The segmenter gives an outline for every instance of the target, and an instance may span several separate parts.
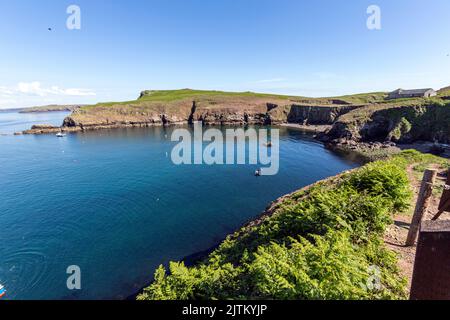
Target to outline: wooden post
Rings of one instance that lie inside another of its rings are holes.
[[[427,209],[432,192],[433,186],[434,185],[437,173],[437,170],[427,169],[424,174],[423,180],[421,186],[418,197],[414,213],[406,242],[406,246],[414,246],[418,233],[423,216]]]
[[[445,211],[443,210],[439,210],[438,213],[430,220],[434,221],[438,220],[440,217]],[[450,199],[448,200],[443,204],[446,206],[446,207],[447,209],[450,204]]]
[[[447,178],[439,205],[438,209],[438,213],[434,216],[432,220],[434,221],[438,219],[445,212],[449,212],[450,210],[450,173],[448,170],[447,174]]]

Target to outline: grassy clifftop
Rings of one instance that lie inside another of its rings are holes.
[[[443,143],[450,143],[450,101],[443,99],[439,97],[428,99],[411,99],[408,101],[396,101],[391,104],[377,104],[365,106],[351,111],[341,116],[335,124],[329,134],[332,139],[338,139],[342,138],[360,141],[392,141],[398,143],[412,143],[416,141],[437,141]]]
[[[211,123],[247,123],[286,122],[291,118],[295,121],[304,121],[308,114],[302,113],[301,119],[292,116],[292,112],[299,114],[298,110],[293,110],[294,107],[302,106],[315,108],[316,118],[333,120],[338,116],[349,111],[349,107],[353,108],[376,104],[385,104],[390,103],[385,100],[387,93],[380,92],[372,93],[351,95],[339,97],[317,98],[256,93],[252,92],[228,92],[184,89],[182,90],[171,90],[143,91],[138,99],[132,101],[100,103],[95,105],[85,106],[76,111],[65,124],[72,127],[79,126],[85,127],[94,126],[136,125],[146,125],[156,123],[173,123],[186,122],[190,120],[200,120]],[[324,112],[332,115],[323,114],[317,117],[317,112]]]
[[[322,98],[314,98],[246,92],[228,92],[184,89],[180,90],[171,90],[143,91],[138,99],[131,101],[102,103],[82,107],[76,110],[64,122],[64,130],[71,131],[123,127],[139,127],[166,124],[183,124],[194,121],[202,121],[206,124],[225,124],[229,125],[294,123],[320,125],[334,125],[327,137],[328,140],[350,139],[358,141],[377,141],[412,142],[418,139],[433,140],[450,143],[450,128],[447,124],[450,112],[450,89],[444,87],[437,97],[388,100],[386,92],[379,92]],[[25,133],[36,133],[32,130]]]
[[[241,93],[214,91],[208,91],[184,89],[184,90],[150,91],[143,91],[137,100],[121,102],[114,102],[102,103],[95,105],[83,107],[71,116],[71,118],[75,124],[89,125],[92,124],[102,125],[114,123],[154,123],[167,122],[171,123],[186,122],[192,117],[195,112],[201,117],[211,113],[230,115],[237,114],[241,115],[248,114],[254,115],[267,113],[267,103],[285,104],[289,104],[290,97],[247,92]]]
[[[299,96],[280,95],[250,92],[230,92],[210,90],[202,90],[183,89],[179,90],[147,90],[143,91],[138,99],[129,101],[119,102],[109,102],[83,107],[84,110],[94,109],[98,107],[110,106],[109,107],[129,105],[130,106],[140,105],[148,103],[164,103],[168,104],[185,100],[191,101],[206,101],[215,102],[226,101],[230,102],[242,99],[249,101],[255,100],[256,101],[265,100],[269,102],[273,100],[316,105],[324,104],[331,105],[341,102],[343,104],[357,104],[380,103],[387,97],[387,93],[380,92],[349,95],[337,97],[319,98],[311,98]]]
[[[386,100],[388,93],[384,92],[378,92],[349,95],[334,97],[316,98],[248,92],[230,92],[205,90],[180,89],[182,90],[149,90],[143,91],[138,99],[130,101],[100,103],[95,105],[85,106],[80,109],[80,114],[96,113],[97,111],[104,112],[117,110],[121,113],[129,112],[131,114],[137,111],[144,111],[151,113],[152,111],[159,112],[163,111],[185,113],[184,107],[191,108],[194,101],[202,108],[217,109],[226,108],[235,110],[248,109],[258,109],[262,105],[266,106],[268,104],[289,105],[296,104],[314,106],[341,106],[345,105],[372,106],[376,108],[386,108],[400,106],[410,106],[425,105],[433,101],[439,101],[448,92],[443,89],[440,93],[439,97],[432,99],[416,98],[408,99]]]

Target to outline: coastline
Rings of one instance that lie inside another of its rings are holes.
[[[352,154],[364,154],[361,150],[367,149],[368,152],[381,149],[386,150],[390,147],[395,148],[395,152],[400,152],[401,149],[410,148],[417,148],[418,144],[400,145],[377,142],[360,142],[347,139],[349,140],[339,140],[338,143],[324,143],[336,151],[348,152]],[[231,234],[232,237],[237,237],[250,228],[263,223],[265,219],[273,214],[278,204],[293,193],[291,193],[281,197],[270,203],[264,211],[254,218],[243,224],[238,230]],[[215,245],[205,250],[188,255],[181,260],[185,262],[186,266],[193,266],[207,258],[209,254],[218,248],[226,237]],[[189,123],[183,122],[166,124],[156,123],[111,125],[107,126],[89,127],[87,130],[123,128],[131,128],[157,126],[167,126],[186,125]],[[282,123],[272,125],[277,126],[284,127],[312,133],[324,132],[332,126],[308,125],[303,125],[291,123]],[[316,182],[310,185],[294,191],[294,193],[307,189],[319,183],[330,181],[349,171],[347,171],[336,176],[330,177]],[[138,291],[126,297],[117,298],[128,300],[134,299],[147,287],[153,282],[150,282]],[[60,128],[41,126],[40,130],[60,130]],[[429,147],[434,144],[425,141],[422,146]],[[238,126],[243,126],[239,123],[229,123]],[[71,132],[86,131],[84,130],[76,130]],[[206,125],[217,125],[210,123]]]
[[[336,175],[319,180],[311,184],[284,195],[269,203],[265,210],[253,218],[248,219],[248,221],[244,223],[233,232],[227,235],[216,244],[213,246],[205,250],[196,252],[186,256],[179,260],[183,262],[188,268],[202,262],[224,242],[228,237],[237,238],[248,231],[249,229],[257,226],[263,223],[265,220],[273,215],[280,204],[285,200],[293,195],[310,189],[319,184],[326,183],[331,183],[344,175],[359,169],[360,167],[344,171]],[[136,292],[123,299],[124,300],[136,300],[141,293],[155,281],[153,280],[147,283]]]
[[[82,126],[83,125],[71,127],[63,126],[59,127],[45,124],[39,125],[33,125],[31,129],[22,131],[21,134],[30,135],[50,134],[59,132],[70,133],[89,131],[114,129],[135,128],[144,128],[158,126],[179,126],[192,124],[187,121],[181,121],[179,122],[166,123],[158,122],[128,123],[100,124],[96,125]],[[203,124],[206,126],[219,125],[236,126],[238,127],[248,125],[270,125],[284,127],[291,129],[295,129],[306,132],[317,133],[324,133],[331,129],[332,125],[302,125],[294,123],[273,123],[251,122],[209,122]]]
[[[429,142],[430,141],[414,141],[416,142],[398,144],[390,141],[381,142],[375,141],[360,141],[349,138],[332,139],[329,135],[334,125],[320,125],[310,124],[304,125],[296,123],[265,123],[258,121],[250,122],[210,122],[204,123],[205,126],[224,125],[229,126],[242,127],[248,125],[271,125],[300,131],[313,134],[315,139],[323,144],[329,149],[347,156],[358,161],[372,161],[382,159],[401,152],[406,149],[414,149],[424,153],[433,153],[433,149],[442,149],[440,156],[450,159],[450,149],[447,145]],[[180,121],[167,123],[159,122],[127,123],[121,123],[103,124],[84,126],[82,125],[70,127],[66,126],[58,127],[50,125],[33,125],[31,129],[15,133],[12,135],[34,135],[55,134],[60,132],[67,133],[74,133],[91,131],[136,128],[162,127],[175,126],[182,126],[192,124],[188,121]]]
[[[281,123],[283,124],[279,124],[279,126],[284,127],[291,129],[296,129],[300,131],[302,131],[314,133],[324,133],[331,129],[333,125],[304,125],[293,123]]]

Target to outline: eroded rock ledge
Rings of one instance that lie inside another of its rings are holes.
[[[174,112],[157,113],[158,110],[141,110],[137,108],[131,112],[120,108],[97,110],[89,112],[77,110],[65,119],[61,127],[46,125],[36,125],[22,133],[27,134],[42,134],[60,132],[75,132],[93,130],[121,128],[144,127],[163,125],[189,124],[200,120],[206,125],[235,125],[239,126],[248,124],[263,125],[290,123],[305,125],[331,125],[342,115],[358,107],[359,106],[316,106],[292,104],[283,105],[272,103],[266,103],[229,106],[205,107],[192,101],[188,113],[185,107],[180,107]],[[162,108],[161,111],[169,111]]]
[[[167,102],[140,100],[128,103],[112,104],[103,104],[85,107],[76,110],[64,120],[61,128],[47,125],[34,126],[23,134],[42,134],[60,132],[75,132],[92,130],[186,124],[201,120],[204,125],[231,125],[240,126],[249,124],[264,125],[296,124],[300,129],[313,128],[317,135],[317,139],[333,147],[354,151],[372,152],[377,150],[388,151],[394,148],[396,144],[410,144],[419,141],[435,142],[439,144],[450,144],[450,104],[443,101],[422,101],[416,105],[413,100],[402,105],[396,104],[377,103],[357,105],[328,100],[311,102],[298,99],[282,99],[278,97],[263,97],[255,96],[247,97],[243,94],[238,96],[218,96],[198,98],[188,98]]]

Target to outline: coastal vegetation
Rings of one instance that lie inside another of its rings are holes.
[[[425,168],[427,164],[438,160],[434,156],[422,154],[416,151],[405,151],[387,160],[370,163],[360,168],[320,182],[280,199],[261,218],[229,236],[207,258],[190,268],[182,262],[171,262],[168,269],[161,265],[155,272],[154,282],[137,298],[141,300],[192,299],[402,299],[406,297],[406,283],[397,265],[395,254],[385,247],[383,235],[394,214],[408,211],[412,195],[406,168],[414,163],[416,168]]]

